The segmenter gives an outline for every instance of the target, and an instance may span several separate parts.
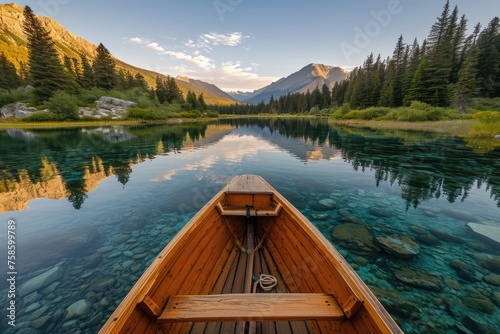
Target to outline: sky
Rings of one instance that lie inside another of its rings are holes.
[[[370,53],[379,54],[384,58],[391,56],[398,38],[402,35],[406,43],[412,43],[416,37],[420,43],[428,36],[431,27],[443,10],[446,0],[306,0],[268,1],[258,0],[130,0],[25,0],[16,4],[22,6],[29,5],[35,13],[42,16],[50,16],[71,32],[97,45],[101,42],[116,57],[132,65],[175,77],[181,75],[211,83],[226,91],[253,91],[291,74],[311,63],[317,63],[351,69],[362,64]],[[496,16],[500,16],[500,0],[450,0],[451,7],[458,6],[459,12],[469,20],[469,31],[479,22],[484,27]],[[7,4],[13,1],[0,1]]]

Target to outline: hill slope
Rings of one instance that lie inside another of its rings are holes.
[[[0,4],[0,53],[4,53],[9,60],[19,69],[20,64],[28,62],[27,40],[23,30],[24,17],[23,12],[24,8],[15,4]],[[67,30],[50,17],[39,17],[42,23],[50,33],[53,40],[61,56],[66,55],[72,58],[80,59],[80,55],[86,55],[89,59],[93,59],[96,46],[82,38],[73,34]],[[178,85],[185,95],[189,89],[197,94],[204,93],[204,100],[209,104],[228,104],[236,102],[230,96],[215,86],[200,81],[186,80],[177,80]],[[149,85],[154,86],[157,75],[165,79],[167,76],[152,71],[141,69],[121,61],[115,58],[118,69],[129,71],[134,75],[138,73],[144,76]],[[206,86],[207,90],[203,90]]]
[[[300,70],[265,87],[250,93],[244,93],[238,92],[229,94],[234,98],[242,102],[247,103],[256,104],[262,101],[267,103],[272,96],[276,99],[289,93],[294,93],[312,91],[317,87],[321,88],[325,83],[331,90],[337,82],[345,79],[349,76],[348,72],[339,67],[334,67],[321,64],[309,64]]]

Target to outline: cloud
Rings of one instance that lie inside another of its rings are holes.
[[[159,43],[140,37],[135,37],[127,39],[131,43],[142,45],[160,55],[165,55],[178,61],[167,66],[157,66],[156,71],[174,76],[181,75],[211,83],[226,91],[252,91],[263,87],[281,78],[277,77],[260,76],[256,72],[257,68],[257,64],[245,65],[240,61],[236,60],[223,60],[217,61],[210,57],[205,56],[217,46],[229,46],[234,47],[239,45],[249,36],[244,36],[240,31],[228,34],[209,33],[200,35],[197,41],[190,39],[182,45],[178,45],[172,48],[161,45]],[[188,49],[182,51],[183,46]],[[226,56],[227,52],[222,55]]]
[[[157,52],[161,53],[165,53],[166,51],[163,47],[159,46],[159,44],[155,42],[152,42],[147,44],[147,47]]]
[[[164,51],[164,54],[168,55],[180,60],[186,61],[197,66],[198,67],[206,70],[215,69],[216,67],[214,63],[213,64],[213,60],[200,54],[195,54],[194,56],[183,53],[182,52]]]
[[[245,36],[240,32],[235,32],[228,34],[219,34],[211,32],[209,33],[201,34],[196,42],[191,39],[188,40],[184,45],[191,48],[198,48],[206,50],[208,52],[212,51],[214,46],[230,46],[232,47],[240,45],[244,40],[250,36]]]
[[[235,32],[227,35],[214,33],[204,34],[200,37],[205,43],[216,46],[216,45],[235,46],[236,46],[242,43],[242,42],[245,37],[241,32]]]
[[[131,38],[127,39],[131,42],[139,44],[143,44],[144,43],[142,38],[136,37]]]

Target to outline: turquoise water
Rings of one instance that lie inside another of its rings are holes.
[[[15,298],[8,297],[10,285],[2,278],[0,285],[3,314],[0,329],[1,333],[96,333],[147,266],[189,218],[235,175],[249,173],[261,175],[307,216],[331,241],[373,290],[406,333],[454,333],[458,332],[493,333],[500,331],[500,296],[499,292],[500,252],[487,242],[472,233],[466,224],[472,222],[500,227],[500,150],[477,149],[462,139],[439,134],[414,132],[390,132],[336,127],[321,119],[251,119],[187,124],[54,130],[0,130],[0,195],[1,247],[7,248],[7,226],[10,219],[15,223]],[[11,299],[15,301],[15,328],[8,325],[7,308]],[[3,278],[10,271],[4,263]]]

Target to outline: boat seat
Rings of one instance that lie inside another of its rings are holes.
[[[185,322],[198,322],[273,321],[329,320],[346,320],[342,309],[332,295],[321,293],[252,293],[242,294],[194,295],[179,295],[171,297],[162,313],[157,320],[160,323]]]
[[[247,207],[224,207],[219,203],[217,206],[218,212],[223,216],[247,216]],[[275,206],[264,209],[260,209],[250,208],[249,210],[250,216],[254,217],[257,216],[278,216],[280,211],[282,207],[280,203]]]

